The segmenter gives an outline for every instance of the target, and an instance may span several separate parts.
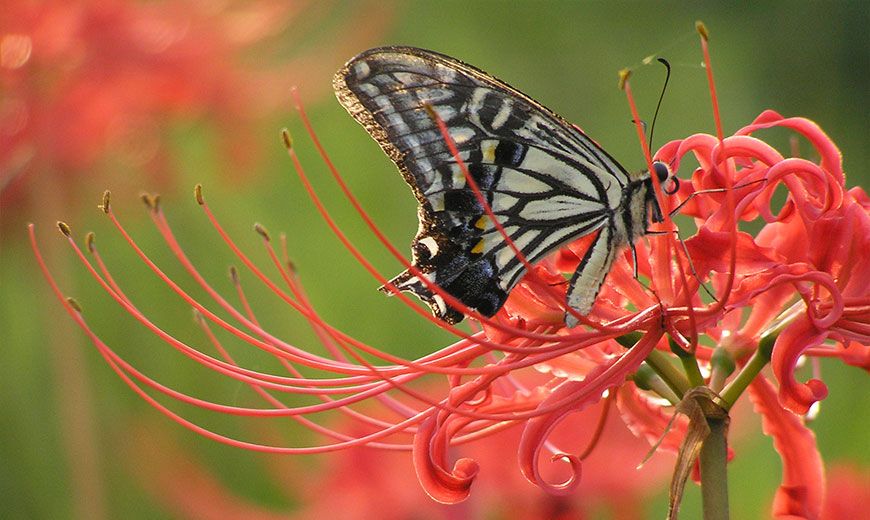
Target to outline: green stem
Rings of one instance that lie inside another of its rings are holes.
[[[775,335],[768,335],[761,338],[758,348],[753,354],[748,362],[733,380],[724,389],[720,394],[724,403],[723,407],[727,410],[731,408],[739,397],[746,389],[765,366],[770,362],[773,346],[777,336]]]
[[[681,399],[691,386],[689,382],[683,374],[671,363],[668,355],[661,351],[653,349],[650,353],[645,361]]]
[[[710,431],[702,446],[700,454],[701,485],[704,520],[729,520],[729,510],[727,472],[727,442],[728,420],[727,415],[724,419],[708,418],[707,421]]]
[[[733,357],[726,348],[720,346],[715,349],[711,358],[711,373],[709,386],[715,393],[720,393],[724,387],[727,379],[736,369],[736,364]]]
[[[688,378],[689,383],[691,387],[704,386],[705,382],[699,366],[696,358],[693,353],[688,352],[680,346],[671,338],[669,338],[669,343],[671,350],[679,359]]]
[[[678,356],[688,377],[689,382],[692,387],[700,386],[704,386],[704,379],[699,367],[697,360],[694,356]]]
[[[673,405],[677,405],[681,399],[676,394],[652,368],[648,363],[643,363],[632,377],[638,388],[653,392],[669,401]]]

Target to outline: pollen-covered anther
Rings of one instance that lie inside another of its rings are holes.
[[[631,75],[632,71],[627,68],[623,68],[618,73],[618,86],[620,90],[624,90],[626,82],[627,82]]]
[[[695,26],[696,30],[699,34],[705,41],[709,41],[709,34],[708,30],[706,26],[702,21],[699,20],[695,22]]]
[[[85,242],[87,250],[91,253],[94,253],[96,249],[95,242],[95,232],[88,232],[85,238]]]
[[[258,233],[263,239],[267,241],[271,241],[271,238],[269,233],[267,229],[259,223],[255,223],[254,226],[254,231]]]
[[[281,131],[281,136],[285,147],[288,151],[292,151],[293,145],[292,138],[287,128],[283,128]]]
[[[423,107],[426,111],[429,116],[433,121],[437,121],[441,119],[440,118],[432,105],[429,103],[424,102]]]
[[[160,196],[156,194],[143,193],[139,196],[149,211],[154,212],[158,212],[159,208]]]
[[[107,214],[110,212],[110,201],[111,195],[109,190],[105,190],[103,194],[101,202],[98,206],[100,210]]]
[[[71,237],[71,230],[68,224],[62,221],[57,221],[57,226],[61,233],[67,237]]]
[[[77,301],[77,300],[72,297],[67,297],[66,300],[67,304],[76,312],[81,315],[83,311],[81,306]]]

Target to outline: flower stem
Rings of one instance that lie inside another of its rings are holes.
[[[667,400],[673,405],[679,403],[681,399],[652,368],[648,363],[643,363],[632,377],[633,380],[637,387],[643,390],[651,391],[657,394]]]
[[[677,355],[681,363],[688,378],[689,384],[693,387],[704,386],[704,379],[694,354],[686,351],[673,340],[669,338],[669,344],[672,352]]]
[[[727,441],[728,417],[723,418],[708,417],[707,421],[710,431],[701,448],[700,457],[701,485],[704,520],[729,520],[729,513],[727,471]]]
[[[711,360],[711,365],[710,388],[717,393],[721,392],[725,385],[728,377],[735,371],[736,365],[734,359],[725,347],[719,346],[714,351]]]
[[[720,394],[726,410],[730,410],[736,401],[758,374],[769,362],[771,358],[773,345],[774,345],[777,335],[766,335],[761,338],[758,348],[753,354],[750,359],[738,374],[724,389]]]
[[[661,351],[653,349],[650,353],[645,361],[681,399],[690,387],[689,382],[683,374],[671,363],[668,355]]]

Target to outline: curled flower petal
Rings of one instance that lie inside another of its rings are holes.
[[[567,380],[554,389],[548,397],[539,405],[538,409],[548,409],[556,405],[556,410],[533,418],[527,421],[518,450],[521,471],[528,480],[555,494],[567,493],[579,483],[579,460],[575,460],[564,454],[558,456],[571,463],[573,474],[567,481],[556,485],[546,482],[541,476],[538,463],[540,453],[552,431],[569,415],[580,411],[600,400],[605,390],[612,390],[623,383],[627,374],[633,373],[655,346],[660,335],[648,334],[636,345],[624,354],[598,366],[581,381]]]
[[[477,462],[469,458],[462,458],[456,461],[451,472],[445,469],[446,449],[439,441],[436,415],[434,414],[422,423],[414,439],[413,454],[414,467],[421,485],[426,492],[433,499],[441,503],[450,504],[461,502],[467,498],[472,484],[479,470]]]
[[[780,334],[774,346],[772,360],[772,368],[780,384],[779,394],[781,403],[790,410],[799,414],[807,413],[811,405],[827,396],[827,387],[823,382],[817,379],[811,379],[804,383],[799,383],[794,376],[794,371],[799,358],[807,349],[819,346],[827,337],[827,333],[818,331],[806,320],[801,319],[795,322]]]
[[[842,166],[842,155],[837,147],[827,134],[815,123],[808,119],[799,117],[785,118],[775,111],[771,110],[765,110],[748,126],[738,130],[737,134],[748,134],[764,128],[779,126],[789,128],[798,132],[805,136],[813,145],[822,158],[821,164],[824,169],[831,172],[834,178],[840,185],[844,185],[845,181]]]
[[[528,421],[522,435],[518,451],[521,471],[526,479],[553,494],[569,494],[579,483],[580,469],[580,460],[575,456],[562,453],[552,455],[551,462],[560,459],[569,462],[571,466],[572,474],[566,481],[555,484],[546,481],[540,473],[539,462],[539,456],[550,434],[564,418],[570,414],[578,412],[600,399],[600,394],[590,394],[587,399],[573,406],[566,407],[558,413],[552,413],[540,416]],[[546,399],[541,403],[542,407],[580,392],[584,386],[584,382],[570,380],[563,383]]]
[[[772,514],[775,518],[800,518],[811,519],[818,518],[821,512],[825,494],[825,482],[824,467],[817,447],[814,433],[803,424],[799,417],[780,405],[773,387],[765,378],[759,377],[750,385],[749,394],[757,412],[761,413],[763,431],[773,439],[775,448],[782,458],[783,468],[782,482],[774,498]]]

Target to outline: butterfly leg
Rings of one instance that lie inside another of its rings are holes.
[[[728,188],[712,188],[710,189],[700,190],[690,194],[674,208],[670,211],[669,216],[672,217],[679,213],[680,210],[693,198],[698,195],[713,193],[719,193],[726,192]],[[768,179],[759,179],[734,186],[732,189],[738,189],[760,183],[765,183]]]
[[[698,282],[700,286],[714,301],[719,302],[715,295],[711,292],[700,278],[695,267],[685,242],[679,234],[679,231],[675,229],[671,231],[662,231],[648,230],[644,233],[648,235],[663,235],[673,233],[680,245],[682,250],[688,261],[689,268],[693,276]],[[635,279],[638,275],[636,267],[636,256],[634,256],[635,262]],[[632,244],[632,249],[634,252],[634,247]]]

